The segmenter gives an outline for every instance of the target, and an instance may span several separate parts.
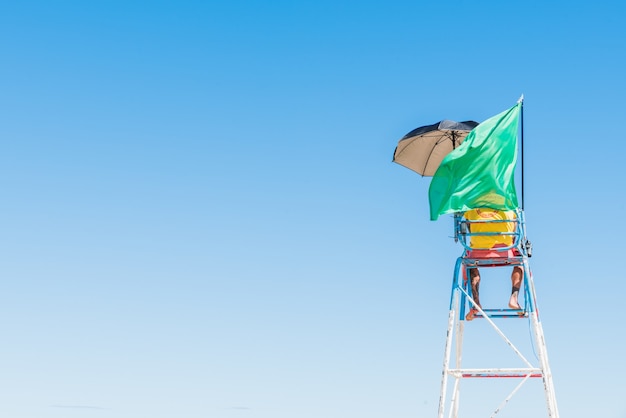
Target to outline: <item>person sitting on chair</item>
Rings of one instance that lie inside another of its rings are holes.
[[[502,211],[489,208],[479,208],[466,211],[464,215],[465,219],[469,221],[469,229],[472,234],[480,234],[470,236],[470,251],[468,256],[472,258],[479,258],[485,254],[503,247],[509,247],[513,244],[514,235],[479,235],[483,233],[492,233],[496,232],[509,233],[515,232],[517,222],[488,222],[495,221],[515,220],[516,216],[514,211]],[[514,266],[511,276],[512,288],[511,295],[508,304],[509,308],[519,310],[518,296],[523,275],[523,269],[519,266]],[[477,306],[482,307],[479,298],[479,289],[480,277],[478,268],[473,267],[468,269],[471,282],[472,296]],[[520,256],[518,249],[513,248],[501,252],[499,256]],[[473,306],[466,316],[466,320],[471,321],[479,311]],[[473,221],[484,221],[482,222],[471,222]]]

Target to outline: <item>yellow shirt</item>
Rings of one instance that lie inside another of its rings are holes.
[[[471,209],[463,215],[468,221],[487,221],[516,219],[516,215],[514,211],[503,211],[487,208]],[[503,244],[506,246],[512,246],[514,235],[476,235],[470,237],[470,247],[477,249],[487,249],[492,248],[498,244]],[[470,233],[497,232],[515,232],[516,228],[516,222],[475,222],[469,224]]]

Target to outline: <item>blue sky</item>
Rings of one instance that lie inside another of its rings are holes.
[[[623,346],[621,248],[626,229],[620,217],[625,210],[623,100],[626,95],[623,12],[621,2],[504,3],[500,2],[319,2],[24,1],[0,3],[0,181],[2,192],[0,287],[0,415],[13,417],[214,417],[218,418],[403,417],[436,416],[452,269],[461,249],[451,240],[452,220],[428,221],[427,180],[390,161],[398,139],[413,128],[446,119],[482,121],[512,106],[522,93],[525,97],[525,203],[528,234],[534,245],[533,268],[561,416],[625,418]],[[500,416],[513,418],[528,405],[511,403]],[[523,399],[539,399],[536,411],[542,411],[542,394],[529,391]],[[502,273],[502,299],[507,298],[508,273]],[[478,404],[467,396],[468,408]]]

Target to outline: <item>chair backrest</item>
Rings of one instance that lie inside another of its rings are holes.
[[[454,234],[455,241],[460,241],[464,248],[468,251],[489,249],[498,252],[507,252],[512,249],[518,249],[523,255],[525,252],[525,228],[523,212],[521,209],[508,212],[496,211],[486,208],[483,211],[484,217],[478,216],[471,211],[454,213]],[[498,244],[495,248],[492,244]]]

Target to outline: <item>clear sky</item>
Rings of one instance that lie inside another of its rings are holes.
[[[626,418],[623,254],[626,201],[624,168],[626,73],[622,2],[373,1],[0,1],[0,233],[0,416],[14,418],[173,418],[367,418],[436,417],[452,270],[461,247],[453,243],[451,218],[428,221],[428,180],[390,161],[398,140],[412,129],[444,119],[482,121],[512,106],[525,94],[525,203],[528,233],[535,249],[531,260],[561,416],[571,418]],[[518,417],[526,404],[514,400],[498,417]],[[508,298],[508,272],[501,273],[502,290],[493,300]],[[521,396],[540,400],[536,411],[544,411],[541,390]],[[474,407],[481,402],[466,396],[463,401]],[[496,290],[497,279],[480,289]]]

